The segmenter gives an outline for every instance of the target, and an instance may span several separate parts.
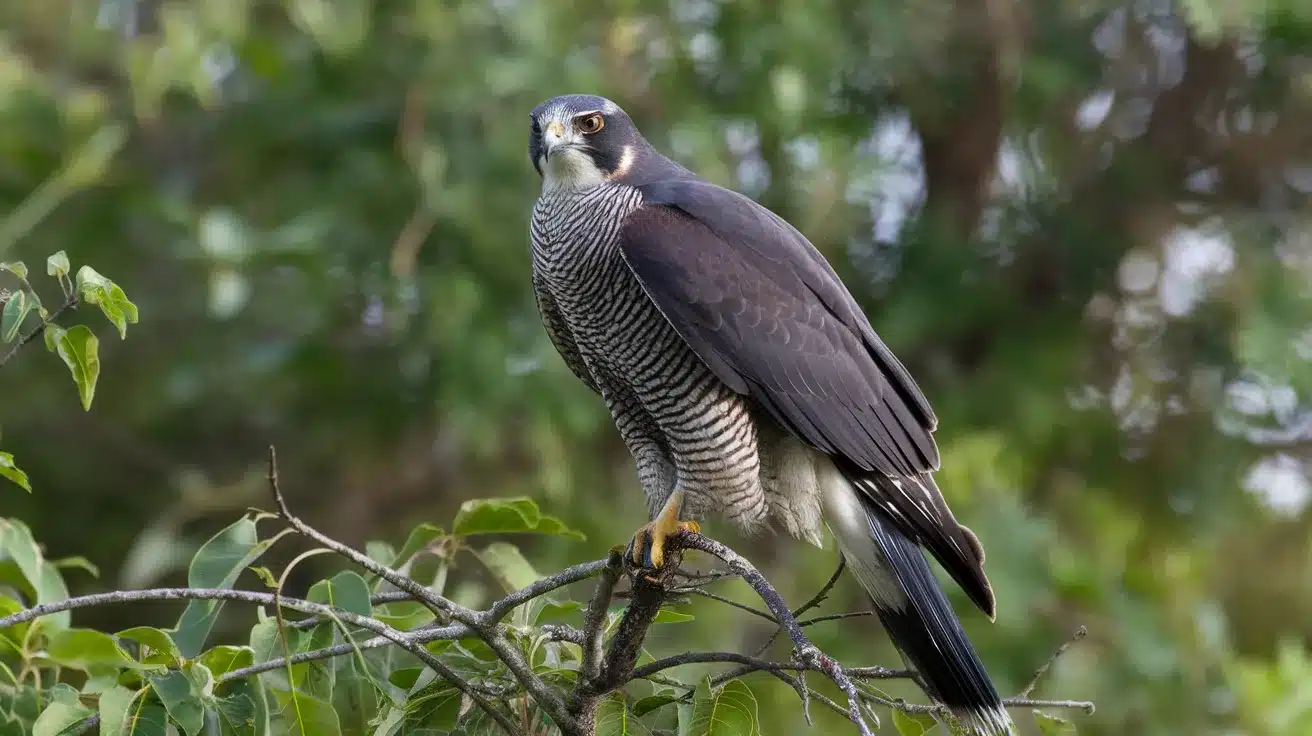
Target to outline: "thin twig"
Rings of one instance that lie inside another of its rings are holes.
[[[275,598],[274,594],[228,589],[202,588],[160,588],[131,591],[124,591],[87,595],[39,605],[0,619],[0,630],[43,616],[68,610],[112,603],[167,600],[232,600],[271,606],[276,605],[305,613],[336,618],[375,633],[410,652],[467,695],[477,705],[491,716],[509,734],[515,735],[520,732],[504,715],[460,677],[410,636],[374,619],[330,606],[292,598]]]
[[[840,553],[837,567],[826,582],[813,597],[792,612],[795,618],[823,603],[827,598],[829,593],[837,583],[845,569],[845,559]],[[780,628],[771,634],[755,653],[758,657],[767,652],[777,639],[778,634],[784,629]],[[832,620],[821,617],[802,622],[797,625],[804,627],[825,620]],[[839,617],[843,617],[868,614],[857,613],[855,614],[840,614]]]
[[[381,565],[364,554],[321,533],[292,514],[279,488],[275,447],[269,446],[268,481],[280,516],[297,531],[385,580],[397,589],[409,593],[431,610],[440,622],[451,619],[469,626],[509,669],[519,683],[562,728],[572,727],[574,719],[558,693],[537,676],[522,654],[506,637],[495,623],[490,623],[485,619],[486,613],[477,612],[434,593],[426,587],[388,567]]]
[[[736,653],[726,652],[692,652],[662,659],[634,670],[632,677],[694,690],[697,686],[670,680],[658,674],[663,670],[688,664],[726,662],[749,663],[736,671],[739,676],[753,672],[764,672],[776,677],[797,691],[804,703],[811,698],[818,700],[842,716],[848,716],[847,710],[821,694],[811,692],[800,679],[787,674],[787,670],[798,670],[798,665],[768,662]],[[709,682],[713,688],[732,678],[715,677]]]
[[[376,606],[394,602],[414,601],[413,597],[408,593],[401,591],[391,591],[373,594],[370,599],[371,606]],[[313,628],[327,620],[318,616],[315,616],[287,623],[287,627],[293,629],[302,629]]]
[[[362,651],[379,648],[392,644],[391,640],[378,636],[355,644],[345,643],[294,654],[289,662],[294,665],[305,662],[326,659],[350,654],[357,649]],[[461,623],[445,626],[437,626],[419,629],[403,633],[414,643],[423,644],[435,641],[458,640],[472,636],[473,631]],[[216,684],[221,684],[228,681],[284,667],[288,664],[282,657],[242,668],[232,670],[216,678]]]
[[[684,593],[703,597],[714,600],[754,615],[776,624],[778,623],[776,619],[768,613],[748,605],[739,603],[728,598],[714,593],[696,588],[678,588],[671,592],[680,593]]]
[[[825,615],[803,620],[798,622],[799,627],[807,627],[826,622],[855,618],[868,617],[874,615],[873,611],[856,611],[844,613]]]
[[[29,333],[20,337],[14,345],[0,360],[0,368],[6,364],[26,345],[42,335],[50,324],[54,323],[64,312],[76,308],[79,302],[77,291],[73,290],[66,298],[63,303],[52,312],[47,318],[43,319],[40,325]]]
[[[813,597],[792,612],[795,618],[816,607],[826,600],[830,592],[836,585],[845,569],[845,558],[840,554],[837,568],[827,581]]]
[[[720,559],[739,575],[753,588],[789,635],[795,646],[795,654],[800,663],[817,666],[848,697],[848,717],[856,725],[861,736],[873,736],[860,710],[860,696],[855,685],[838,664],[812,644],[798,625],[788,605],[764,576],[747,560],[723,544],[702,535],[684,531],[672,538],[676,546],[703,551]]]
[[[815,663],[771,661],[732,652],[688,652],[656,660],[634,670],[633,675],[634,679],[645,679],[650,675],[670,668],[697,663],[719,662],[736,663],[746,666],[740,674],[758,671],[823,671],[822,667]],[[903,679],[908,677],[910,673],[904,670],[893,670],[881,667],[843,668],[848,676],[863,679]]]
[[[292,514],[280,489],[275,447],[270,446],[268,460],[268,482],[280,517],[298,532],[319,544],[335,552],[385,580],[399,590],[406,592],[429,608],[440,622],[448,617],[474,627],[478,623],[475,612],[434,593],[430,589],[403,575],[373,560],[367,556],[321,533]]]
[[[1087,636],[1087,628],[1081,625],[1071,637],[1056,650],[1036,672],[1028,684],[1019,694],[1018,698],[1026,698],[1030,696],[1036,687],[1038,682],[1060,656],[1065,653],[1070,646]]]

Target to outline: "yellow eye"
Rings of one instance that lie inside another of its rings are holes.
[[[587,135],[593,134],[604,128],[604,120],[602,114],[593,114],[580,118],[576,121],[576,125],[581,132]]]

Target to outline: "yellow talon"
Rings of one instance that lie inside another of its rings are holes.
[[[639,565],[643,564],[644,550],[650,542],[649,559],[653,568],[661,568],[664,563],[664,546],[667,538],[681,531],[700,532],[700,525],[694,521],[680,521],[678,517],[683,497],[683,491],[675,491],[667,501],[655,519],[637,530],[632,539],[632,558],[634,563]]]

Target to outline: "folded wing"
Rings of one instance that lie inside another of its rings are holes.
[[[992,616],[992,595],[982,569],[982,555],[971,533],[955,521],[928,473],[938,468],[939,456],[932,434],[937,422],[930,405],[904,367],[878,337],[856,302],[822,255],[796,229],[748,197],[703,181],[681,179],[641,185],[645,204],[626,219],[621,238],[622,254],[644,289],[683,338],[721,380],[736,391],[749,396],[798,437],[850,467],[851,473],[914,481],[859,484],[905,533],[931,551],[976,603]]]

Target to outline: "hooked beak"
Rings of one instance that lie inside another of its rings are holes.
[[[552,151],[566,143],[566,131],[564,126],[560,122],[556,121],[550,123],[546,128],[543,134],[544,154],[549,161]]]

